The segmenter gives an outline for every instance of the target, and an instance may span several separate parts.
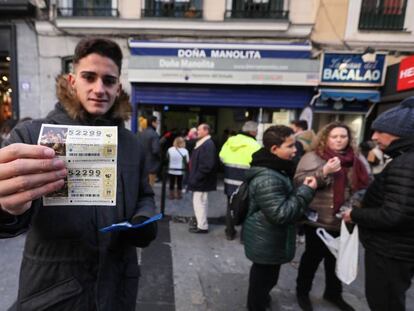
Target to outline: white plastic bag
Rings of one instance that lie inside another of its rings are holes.
[[[326,231],[326,230],[322,228],[318,228],[317,227],[316,232],[319,237],[324,243],[328,248],[333,255],[337,258],[338,256],[339,245],[340,241],[340,237],[335,238]]]
[[[341,226],[341,232],[339,237],[335,238],[330,235],[325,229],[319,227],[316,231],[317,234],[336,258],[336,275],[341,281],[348,285],[356,279],[358,266],[359,233],[357,224],[355,225],[352,233],[349,232],[343,220]]]

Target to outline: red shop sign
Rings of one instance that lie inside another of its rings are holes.
[[[400,91],[409,89],[414,88],[414,56],[410,56],[402,60],[399,67],[397,86],[397,91]]]

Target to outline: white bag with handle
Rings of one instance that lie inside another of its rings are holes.
[[[336,238],[332,237],[325,229],[319,227],[316,231],[317,234],[335,257],[337,258],[336,263],[336,275],[342,282],[348,285],[354,281],[357,277],[358,261],[359,239],[358,225],[354,226],[352,233],[349,232],[343,220],[341,226],[340,236]]]

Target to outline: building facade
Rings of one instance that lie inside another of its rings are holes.
[[[414,21],[410,18],[410,12],[414,12],[414,0],[325,0],[319,2],[314,31],[311,36],[315,51],[322,59],[325,54],[337,53],[339,60],[336,65],[337,73],[343,78],[330,86],[324,82],[322,74],[325,70],[321,64],[320,90],[321,96],[315,105],[323,107],[336,107],[327,114],[321,114],[319,119],[327,122],[333,119],[343,120],[349,123],[361,140],[370,137],[369,126],[371,122],[379,112],[383,111],[383,103],[389,101],[384,93],[385,85],[391,80],[388,74],[390,66],[397,64],[406,57],[414,54]],[[372,74],[376,69],[376,73]]]
[[[45,8],[38,8],[44,18],[35,19],[34,27],[37,38],[37,68],[31,68],[34,81],[24,78],[25,87],[31,86],[27,92],[38,105],[37,113],[25,108],[22,101],[21,110],[35,117],[45,115],[55,104],[54,78],[70,69],[72,53],[77,42],[86,35],[102,35],[110,37],[119,43],[125,56],[122,73],[122,85],[131,96],[135,114],[131,122],[132,129],[137,130],[137,118],[142,114],[154,113],[162,117],[164,129],[179,128],[188,128],[199,122],[210,122],[218,135],[225,130],[238,130],[245,119],[257,119],[269,125],[276,119],[286,123],[295,118],[311,99],[318,82],[319,62],[312,57],[312,46],[309,40],[317,11],[316,1],[300,0],[220,0],[204,1],[198,0],[162,1],[93,0],[86,1],[59,0],[46,2]],[[38,85],[39,92],[31,92],[33,84]]]
[[[13,113],[14,117],[42,117],[51,109],[56,101],[54,86],[56,76],[71,70],[71,60],[74,47],[82,37],[90,35],[107,36],[119,43],[125,56],[121,79],[124,88],[131,96],[134,112],[130,127],[137,131],[139,115],[156,114],[162,119],[163,130],[188,128],[200,122],[210,122],[218,135],[239,129],[244,120],[253,119],[263,124],[262,129],[275,122],[285,124],[300,116],[304,108],[310,106],[306,114],[316,130],[332,120],[342,120],[350,124],[359,136],[363,137],[368,117],[375,114],[381,104],[381,95],[388,65],[397,64],[404,58],[414,53],[414,21],[408,18],[409,12],[414,12],[414,0],[203,0],[73,0],[21,1],[32,7],[30,18],[13,20],[15,63]],[[333,81],[325,80],[330,69]]]

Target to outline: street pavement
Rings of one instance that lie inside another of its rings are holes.
[[[209,204],[210,233],[206,234],[192,234],[188,232],[188,219],[192,216],[191,193],[184,193],[182,200],[166,200],[165,212],[167,216],[159,223],[159,233],[157,239],[147,249],[137,250],[141,269],[141,276],[136,310],[145,311],[232,311],[245,310],[249,271],[251,262],[245,258],[243,247],[238,237],[232,241],[225,240],[224,221],[226,200],[221,186],[218,191],[210,193]],[[18,273],[24,241],[24,236],[0,241],[0,311],[5,311],[16,301]],[[295,298],[295,282],[298,264],[305,245],[299,243],[294,261],[282,266],[278,284],[272,291],[272,310],[300,310]],[[349,286],[344,285],[344,298],[358,311],[369,310],[364,295],[363,249],[361,247],[358,278]],[[310,295],[315,311],[338,310],[321,298],[324,290],[324,278],[323,265],[321,264],[314,281],[314,287]],[[412,286],[407,295],[407,311],[414,311],[414,289]],[[160,206],[161,183],[154,186],[156,194],[157,205]]]

